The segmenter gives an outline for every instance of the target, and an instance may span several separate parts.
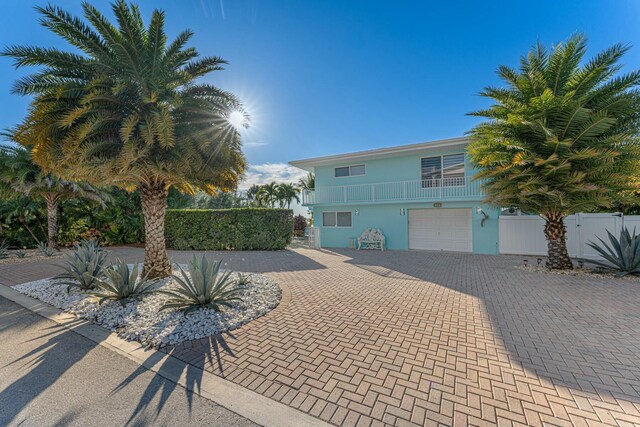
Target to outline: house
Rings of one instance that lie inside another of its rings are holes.
[[[348,247],[367,228],[381,228],[386,237],[388,248],[398,250],[419,249],[498,254],[498,218],[500,210],[482,203],[483,195],[480,181],[472,179],[476,173],[465,153],[469,138],[454,138],[415,144],[300,160],[289,162],[293,166],[315,173],[315,190],[304,191],[302,203],[313,211],[315,225],[320,228],[322,247]]]

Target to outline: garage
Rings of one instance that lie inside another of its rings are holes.
[[[416,249],[467,252],[472,252],[472,213],[470,208],[458,209],[409,209],[409,249]]]

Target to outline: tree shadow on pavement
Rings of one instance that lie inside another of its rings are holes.
[[[448,329],[441,332],[456,338],[461,351],[477,342],[493,347],[504,350],[510,361],[541,379],[581,392],[640,402],[640,324],[638,283],[625,280],[530,272],[514,268],[523,261],[521,257],[493,256],[424,251],[355,254],[351,252],[340,251],[351,258],[348,263],[374,275],[416,283],[402,292],[410,292],[414,299],[404,302],[417,310],[440,310],[450,316]],[[482,352],[478,346],[479,356],[500,365],[499,355]]]
[[[216,334],[211,336],[190,342],[186,342],[175,346],[166,347],[159,351],[154,352],[145,360],[143,365],[138,368],[112,390],[111,395],[123,390],[138,377],[152,368],[161,372],[155,376],[161,381],[152,381],[145,390],[128,420],[127,425],[141,425],[140,417],[144,416],[145,422],[153,422],[162,412],[169,397],[176,391],[183,390],[188,404],[189,412],[191,412],[193,403],[193,392],[201,392],[202,380],[205,367],[217,364],[220,376],[224,377],[224,370],[222,356],[223,352],[235,357],[223,334]],[[182,387],[172,380],[165,378],[168,373],[175,379],[184,378],[186,387]],[[150,406],[157,396],[157,402],[155,408],[150,408]],[[168,356],[173,356],[185,363],[180,363]],[[232,334],[224,334],[233,337]],[[153,418],[150,414],[154,414]]]
[[[28,369],[27,373],[0,391],[0,425],[10,425],[17,415],[32,401],[45,391],[97,345],[87,339],[81,342],[68,340],[67,335],[75,333],[60,325],[55,325],[43,329],[47,332],[38,339],[46,339],[46,341],[25,354],[0,367],[0,371]],[[79,320],[66,325],[71,328],[83,322]],[[34,323],[40,320],[36,315],[30,313]],[[9,328],[5,324],[1,330],[5,331]]]

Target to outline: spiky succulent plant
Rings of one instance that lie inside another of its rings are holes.
[[[608,236],[611,246],[598,236],[601,244],[590,242],[587,244],[599,253],[605,261],[593,260],[588,261],[603,267],[618,270],[617,275],[622,276],[630,274],[640,274],[640,235],[636,234],[635,228],[632,234],[626,227],[621,230],[619,238],[616,238],[612,233],[607,230]]]
[[[219,312],[223,306],[232,307],[232,302],[242,300],[238,296],[242,289],[230,279],[231,271],[220,273],[221,261],[213,262],[202,256],[199,260],[195,255],[188,266],[188,274],[178,265],[179,274],[173,274],[172,278],[179,285],[177,289],[158,291],[171,297],[163,305],[162,309],[178,308],[183,310],[187,313],[200,308],[209,308]]]
[[[0,259],[4,259],[8,257],[9,255],[9,245],[5,238],[4,240],[0,241]]]
[[[237,273],[236,279],[235,281],[236,285],[240,287],[244,287],[251,284],[251,275],[247,273]]]
[[[57,276],[56,279],[63,279],[59,284],[66,284],[68,293],[74,287],[84,290],[90,290],[95,288],[97,280],[102,276],[102,272],[107,253],[99,248],[98,244],[94,240],[88,241],[84,240],[74,247],[72,252],[66,255],[66,265],[64,266],[65,272]]]
[[[46,242],[41,242],[38,244],[38,248],[42,255],[49,257],[53,256],[55,254],[55,250]]]
[[[101,304],[106,300],[111,300],[118,301],[124,306],[128,300],[133,299],[139,300],[144,296],[154,292],[154,286],[158,283],[158,279],[149,280],[147,275],[139,276],[138,266],[136,263],[131,270],[126,262],[118,259],[114,264],[104,269],[102,278],[98,278],[95,282],[95,290],[88,293],[99,298]]]

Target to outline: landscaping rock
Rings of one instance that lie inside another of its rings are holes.
[[[240,293],[241,301],[235,301],[232,308],[223,308],[220,313],[206,308],[195,310],[186,315],[181,311],[173,309],[160,310],[168,296],[156,293],[146,296],[141,301],[131,300],[124,305],[117,301],[110,301],[99,304],[97,299],[75,288],[67,292],[67,286],[58,284],[59,280],[53,279],[46,279],[22,284],[14,287],[17,291],[40,300],[77,316],[94,322],[114,332],[126,339],[138,341],[147,347],[159,347],[163,345],[174,345],[184,341],[198,339],[237,328],[267,313],[278,305],[281,295],[279,285],[264,275],[249,273],[242,273],[250,277],[250,282]],[[177,287],[170,278],[157,285],[161,289],[171,289]],[[240,273],[233,273],[232,280]]]

